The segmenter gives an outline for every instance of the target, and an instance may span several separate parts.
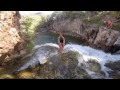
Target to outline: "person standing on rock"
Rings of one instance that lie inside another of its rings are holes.
[[[106,27],[109,29],[111,29],[112,25],[111,21],[107,21],[109,22],[106,22]]]
[[[111,22],[112,17],[110,16],[105,16],[103,19],[106,29],[108,30],[112,28],[112,20]]]
[[[60,31],[58,39],[59,50],[62,51],[64,50],[65,43],[65,39]]]

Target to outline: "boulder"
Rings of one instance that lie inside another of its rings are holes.
[[[115,41],[114,45],[117,46],[119,46],[120,48],[120,35],[119,38]]]
[[[119,79],[118,75],[119,77],[120,75],[120,67],[119,69],[120,65],[120,60],[114,62],[112,61],[111,61],[105,64],[105,66],[109,68],[110,69],[112,70],[108,71],[109,75],[109,77],[114,78],[118,78]]]
[[[115,48],[111,47],[114,46],[114,42],[117,40],[120,35],[120,32],[119,31],[111,30],[109,31],[105,29],[101,28],[100,28],[96,38],[94,42],[94,46],[95,44],[96,48],[101,49],[107,52],[113,52],[111,51]]]
[[[0,18],[1,16],[0,21],[0,43],[1,41],[0,46],[0,53],[6,53],[10,51],[11,50],[13,50],[15,45],[20,41],[20,37],[18,33],[19,33],[20,23],[19,22],[20,16],[19,12],[15,11],[1,11],[0,14]]]
[[[16,46],[16,45],[22,41],[22,39],[19,34],[20,30],[20,23],[19,21],[21,17],[20,16],[19,12],[17,11],[1,11],[0,14],[0,54],[1,54],[0,58],[0,62],[4,61],[4,59],[15,51],[20,51],[14,47]]]

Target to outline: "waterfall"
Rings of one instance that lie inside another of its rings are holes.
[[[81,56],[82,54],[82,58],[80,55],[78,58],[78,66],[82,67],[91,77],[96,78],[100,78],[96,76],[95,73],[89,70],[88,65],[86,62],[92,59],[93,59],[101,65],[101,70],[105,72],[106,76],[107,79],[109,75],[108,75],[107,71],[111,70],[103,65],[106,65],[104,64],[110,61],[115,61],[120,60],[120,55],[111,55],[110,53],[106,53],[100,50],[97,50],[92,48],[88,46],[84,46],[75,44],[66,44],[64,48],[64,51],[63,52],[75,51],[79,53]],[[47,58],[48,58],[54,55],[57,55],[59,51],[58,48],[59,48],[57,44],[51,43],[45,43],[47,44],[40,45],[36,45],[33,49],[33,51],[36,50],[34,54],[28,62],[21,67],[18,71],[24,70],[25,69],[29,67],[29,66],[33,66],[37,64],[38,63],[43,64],[47,62]],[[84,66],[81,66],[82,65]]]

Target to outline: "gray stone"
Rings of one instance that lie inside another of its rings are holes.
[[[114,44],[115,45],[119,46],[120,48],[120,37],[119,37]]]

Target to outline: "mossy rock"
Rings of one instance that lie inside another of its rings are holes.
[[[114,79],[120,79],[120,75],[116,75],[111,77]]]
[[[24,70],[26,71],[22,71],[17,74],[17,78],[22,79],[33,79],[35,75],[35,74],[31,72]]]
[[[85,79],[90,78],[90,77],[85,70],[80,69],[80,67],[78,67],[78,59],[77,61],[78,52],[70,51],[69,52],[61,53],[60,53],[49,58],[48,59],[48,63],[47,61],[44,65],[40,65],[40,68],[38,72],[38,75],[40,79],[83,79],[83,78]]]
[[[4,74],[6,72],[4,71],[0,71],[0,76]]]
[[[16,78],[12,75],[6,74],[2,74],[1,76],[0,74],[0,79],[14,79]]]
[[[101,71],[101,67],[99,63],[92,59],[87,62],[89,65],[90,70],[96,72],[100,72]]]

